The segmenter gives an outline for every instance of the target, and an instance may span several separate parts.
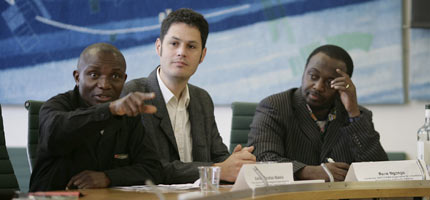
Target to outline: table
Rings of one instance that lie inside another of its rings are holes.
[[[154,193],[139,191],[132,191],[134,192],[126,191],[122,191],[117,189],[111,188],[107,188],[105,189],[91,189],[79,190],[84,196],[78,199],[87,200],[115,200],[119,199],[134,200],[160,200]],[[177,200],[179,195],[192,192],[196,193],[200,191],[200,189],[191,189],[189,190],[180,191],[176,192],[164,193],[163,194],[166,200]],[[220,193],[228,193],[230,190],[230,188],[220,188]],[[213,193],[207,195],[209,196],[217,194]]]
[[[346,182],[324,183],[303,184],[293,185],[272,186],[263,188],[258,188],[254,190],[246,190],[230,192],[228,188],[221,188],[220,194],[213,194],[200,198],[193,198],[196,200],[214,200],[222,199],[222,200],[257,199],[261,200],[294,199],[319,199],[372,198],[415,197],[430,196],[430,181],[379,181],[377,182]],[[157,195],[146,192],[126,192],[111,188],[105,189],[79,190],[85,196],[80,199],[104,199],[108,200],[113,199],[123,199],[132,200],[137,199],[154,200],[158,200]],[[180,193],[165,193],[166,200],[177,200]],[[184,191],[183,193],[199,191],[197,189]]]

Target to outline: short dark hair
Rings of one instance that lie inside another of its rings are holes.
[[[347,72],[347,74],[351,77],[352,77],[353,69],[354,68],[352,59],[346,50],[345,50],[339,46],[327,44],[329,45],[324,45],[317,48],[311,53],[307,59],[305,67],[306,68],[311,58],[318,53],[321,52],[330,57],[343,62],[346,64]]]
[[[167,33],[171,25],[175,23],[184,23],[190,26],[196,27],[200,32],[202,44],[202,50],[203,48],[204,50],[209,31],[209,27],[208,23],[205,18],[201,14],[196,12],[191,9],[186,8],[182,8],[172,12],[163,20],[160,31],[160,40],[163,41],[164,37]]]

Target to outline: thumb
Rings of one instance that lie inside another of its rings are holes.
[[[233,153],[240,151],[242,148],[243,147],[239,144],[234,148]]]
[[[254,146],[249,146],[251,147],[246,147],[246,151],[249,151],[247,152],[252,153],[255,148]]]
[[[117,107],[117,104],[119,100],[116,100],[109,103],[109,108],[110,112],[114,115],[121,115],[124,113],[120,113],[123,111]]]

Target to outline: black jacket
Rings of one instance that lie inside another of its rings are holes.
[[[30,191],[64,190],[71,177],[85,170],[102,171],[107,175],[111,182],[111,186],[119,186],[143,184],[147,178],[157,183],[161,178],[161,164],[157,156],[157,151],[154,139],[145,132],[139,118],[113,116],[110,112],[108,103],[91,106],[86,105],[80,97],[77,87],[73,90],[56,96],[47,101],[42,107],[39,114],[40,124],[38,155],[37,161],[30,180]]]
[[[155,98],[147,101],[146,103],[157,107],[157,113],[151,115],[143,114],[143,122],[146,132],[157,138],[157,142],[160,146],[160,159],[164,168],[164,184],[183,183],[188,183],[196,181],[199,177],[198,166],[209,166],[227,159],[230,155],[226,146],[223,142],[216,125],[214,114],[214,106],[211,98],[205,90],[188,83],[190,98],[188,109],[191,126],[192,150],[193,162],[184,162],[180,161],[177,144],[165,102],[158,84],[157,75],[157,68],[146,78],[141,78],[130,81],[123,87],[123,95],[133,92],[155,92]]]
[[[383,161],[388,159],[386,154],[380,143],[380,137],[378,132],[374,128],[372,120],[372,112],[363,107],[359,106],[361,114],[357,121],[353,122],[349,122],[349,117],[341,101],[337,99],[335,102],[336,118],[328,124],[326,131],[323,136],[318,126],[312,118],[306,106],[306,102],[302,95],[300,88],[295,88],[276,94],[270,96],[262,100],[257,107],[248,138],[248,145],[254,145],[255,149],[253,153],[256,155],[257,161],[266,161],[289,162],[293,163],[294,174],[307,165],[319,165],[327,160],[327,158],[331,158],[338,162],[344,162],[350,164],[353,162],[372,161]]]

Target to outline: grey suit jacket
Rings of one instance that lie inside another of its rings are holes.
[[[342,103],[337,99],[335,103],[336,113],[336,119],[330,122],[324,135],[320,132],[319,128],[311,117],[301,93],[300,89],[295,88],[270,96],[261,101],[258,106],[251,126],[251,130],[248,139],[248,145],[255,145],[254,153],[258,161],[266,161],[293,162],[294,174],[306,165],[319,165],[328,158],[332,158],[337,162],[343,162],[347,163],[363,161],[373,161],[388,160],[387,156],[379,141],[379,134],[375,131],[372,120],[372,113],[363,107],[359,106],[361,114],[358,120],[353,122],[349,122],[349,117]]]
[[[132,80],[127,82],[123,90],[122,96],[134,91],[147,92],[154,92],[156,97],[152,100],[145,102],[149,105],[153,105],[157,107],[157,111],[154,115],[143,114],[143,123],[147,133],[153,134],[158,143],[160,159],[163,165],[165,174],[164,183],[168,184],[177,183],[188,183],[193,182],[199,178],[197,166],[205,166],[224,161],[230,155],[226,146],[222,141],[216,125],[214,114],[214,106],[211,98],[205,90],[188,83],[190,98],[188,109],[191,126],[192,148],[192,154],[194,162],[188,163],[181,162],[173,130],[165,102],[158,84],[157,77],[157,68],[146,78],[141,78]]]

